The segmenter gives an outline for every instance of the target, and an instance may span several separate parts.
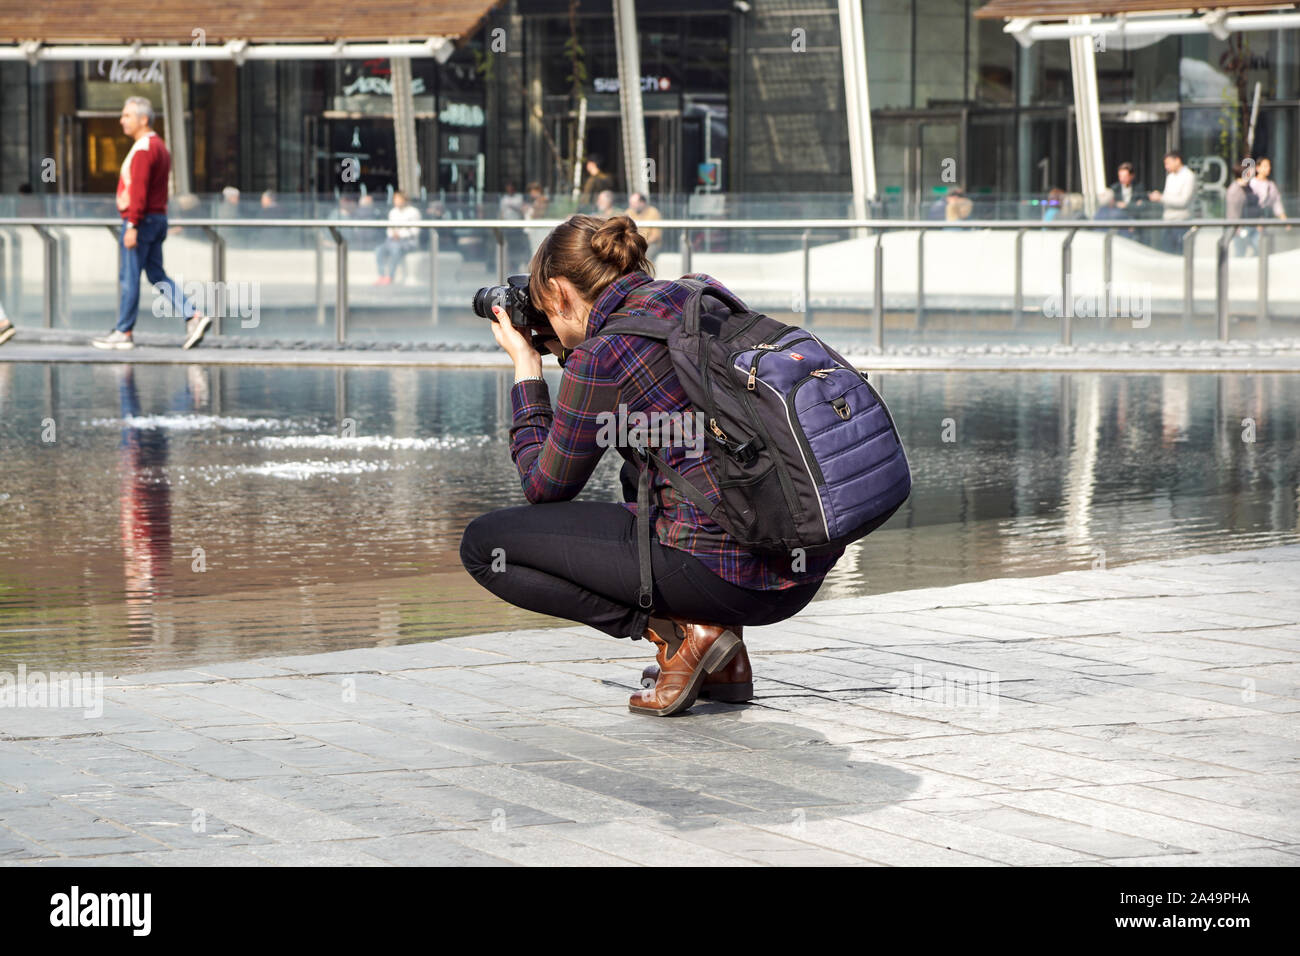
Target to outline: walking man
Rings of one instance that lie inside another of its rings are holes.
[[[121,268],[121,298],[116,327],[108,335],[91,340],[94,346],[105,349],[130,349],[134,347],[133,332],[139,309],[141,270],[151,283],[169,298],[173,315],[183,316],[186,321],[183,348],[190,349],[202,339],[211,319],[197,310],[163,269],[162,246],[167,234],[168,179],[171,163],[169,151],[152,128],[154,113],[150,102],[146,97],[134,96],[126,100],[120,118],[123,130],[134,142],[122,165],[117,191],[117,205],[122,218],[122,230],[120,238]]]

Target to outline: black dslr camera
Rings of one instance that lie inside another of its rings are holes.
[[[529,274],[507,276],[505,285],[480,288],[473,297],[473,311],[477,316],[497,321],[492,312],[493,306],[499,306],[507,312],[512,325],[522,331],[527,330],[552,338],[555,333],[547,316],[532,304],[529,294]]]

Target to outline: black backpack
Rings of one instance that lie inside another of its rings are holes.
[[[631,448],[640,467],[637,486],[641,608],[653,606],[650,552],[650,473],[653,468],[742,546],[761,553],[789,553],[798,548],[813,554],[837,551],[881,526],[911,493],[910,471],[899,434],[883,401],[862,373],[813,333],[748,309],[740,300],[698,280],[678,279],[692,290],[680,321],[639,313],[615,312],[596,335],[632,334],[665,342],[679,380],[705,428],[721,495],[716,502],[664,461],[647,443]]]

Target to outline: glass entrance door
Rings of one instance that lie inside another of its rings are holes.
[[[1128,109],[1121,113],[1102,113],[1102,134],[1107,184],[1115,182],[1119,163],[1130,162],[1134,166],[1136,178],[1151,189],[1161,189],[1164,180],[1163,157],[1173,145],[1173,117],[1152,111],[1136,109]]]
[[[891,218],[925,219],[927,210],[942,202],[944,195],[952,188],[965,185],[969,173],[965,152],[963,115],[959,113],[875,117],[873,131],[878,189],[884,201],[885,215]]]

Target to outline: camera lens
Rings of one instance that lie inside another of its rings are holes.
[[[475,293],[472,303],[473,310],[476,315],[483,318],[494,318],[491,311],[493,305],[508,308],[507,301],[508,287],[502,286],[482,287]]]

